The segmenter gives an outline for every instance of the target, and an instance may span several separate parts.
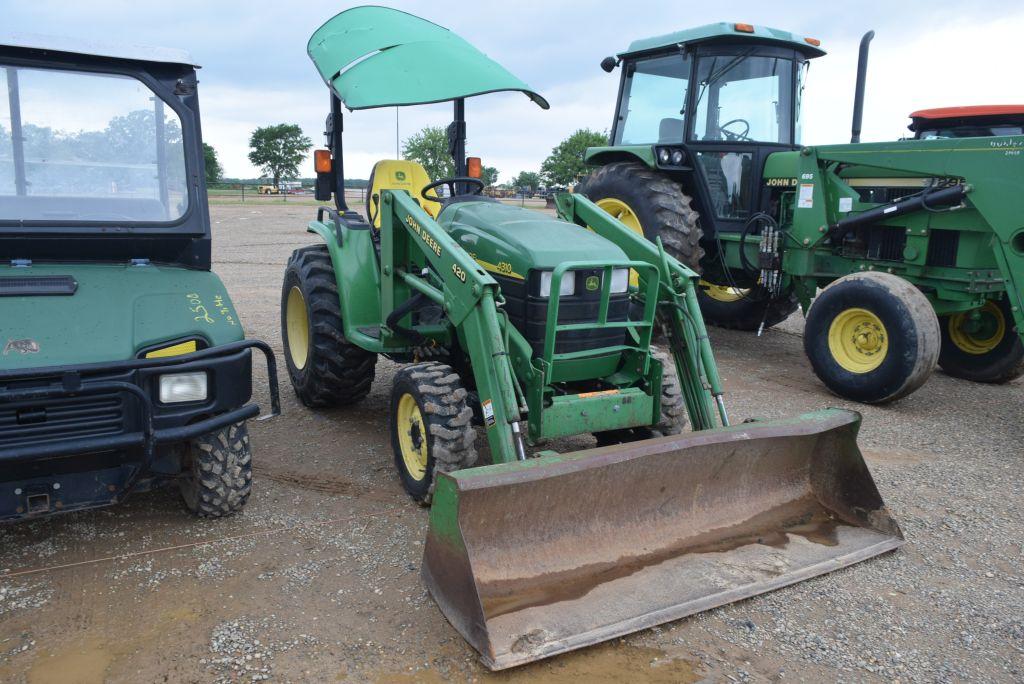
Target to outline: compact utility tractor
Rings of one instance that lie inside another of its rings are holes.
[[[587,160],[599,168],[575,189],[648,239],[660,238],[670,254],[703,275],[698,295],[705,320],[717,326],[753,331],[776,325],[802,305],[807,315],[803,344],[816,374],[836,394],[862,402],[881,403],[904,397],[924,383],[937,363],[949,374],[982,382],[1005,382],[1024,374],[1024,137],[942,139],[800,147],[800,104],[809,61],[824,54],[817,39],[748,24],[719,23],[633,42],[626,51],[601,63],[606,72],[621,66],[621,80],[609,145],[588,150]],[[869,32],[861,42],[852,142],[859,143]]]
[[[549,105],[538,93],[458,36],[416,16],[380,7],[359,7],[341,13],[317,29],[307,51],[330,90],[328,149],[315,152],[318,200],[334,199],[335,207],[322,206],[308,228],[323,242],[294,251],[284,275],[281,317],[289,374],[298,397],[309,407],[350,405],[368,394],[379,356],[403,364],[393,378],[389,419],[394,461],[404,487],[415,500],[433,505],[422,567],[424,581],[447,619],[497,670],[607,639],[808,578],[895,548],[903,542],[898,526],[885,509],[856,445],[857,414],[833,409],[789,420],[729,426],[716,367],[696,300],[696,273],[579,195],[561,195],[556,202],[567,221],[482,196],[479,159],[466,157],[466,98],[499,91],[520,91],[544,109]],[[431,180],[416,162],[386,159],[375,166],[365,218],[345,205],[342,160],[342,107],[361,109],[453,100],[454,120],[448,131],[457,176]],[[531,448],[556,438],[591,433],[603,447],[565,454]],[[491,464],[477,467],[476,425],[486,434]],[[656,326],[663,330],[670,354],[656,353],[649,344]],[[681,434],[687,417],[694,433]]]
[[[190,511],[212,518],[236,512],[245,504],[251,489],[251,456],[246,421],[260,413],[252,399],[251,354],[254,347],[267,357],[273,414],[279,410],[273,353],[265,343],[245,338],[239,319],[222,281],[211,271],[210,234],[194,62],[178,50],[76,46],[65,40],[6,40],[0,47],[0,423],[0,520],[15,520],[112,504],[135,492],[163,483],[177,483]]]

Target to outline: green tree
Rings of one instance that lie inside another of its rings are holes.
[[[485,186],[492,186],[497,184],[499,173],[496,167],[484,166],[482,168],[482,176],[481,180],[485,183]]]
[[[431,179],[435,180],[453,177],[455,173],[454,162],[448,150],[448,139],[445,127],[427,127],[403,141],[402,153],[404,158],[415,161],[421,164]]]
[[[223,170],[219,162],[216,150],[210,145],[204,142],[203,146],[205,170],[206,182],[211,183],[219,182],[222,176]]]
[[[521,171],[511,183],[517,190],[534,192],[541,186],[541,175],[536,172]]]
[[[590,170],[584,162],[584,154],[587,147],[602,146],[607,144],[607,134],[587,129],[579,129],[554,148],[551,153],[541,166],[541,173],[549,186],[566,187],[575,183]]]
[[[258,128],[252,132],[249,145],[251,149],[248,155],[250,162],[261,169],[266,176],[272,178],[275,186],[279,184],[282,178],[293,178],[298,176],[298,167],[312,147],[312,142],[297,124],[281,124]]]

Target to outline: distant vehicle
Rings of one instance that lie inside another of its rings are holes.
[[[258,185],[257,190],[258,194],[267,195],[275,195],[280,194],[281,190],[278,186],[268,184],[266,185]]]
[[[914,139],[931,139],[1020,135],[1024,134],[1024,105],[982,105],[978,106],[949,107],[918,110],[909,115],[913,122],[908,127],[914,134]]]

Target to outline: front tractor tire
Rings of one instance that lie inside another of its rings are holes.
[[[995,301],[988,301],[975,316],[970,312],[959,313],[940,318],[942,344],[938,363],[945,373],[952,376],[977,382],[996,384],[1006,383],[1024,375],[1024,345],[1014,326],[1014,320],[1008,297]]]
[[[207,518],[218,518],[228,516],[241,510],[249,498],[252,482],[252,461],[249,436],[245,422],[239,422],[189,441],[187,445],[186,459],[184,472],[179,481],[179,488],[186,507],[197,516]]]
[[[767,293],[761,288],[746,289],[725,285],[714,284],[703,279],[699,283],[696,293],[702,315],[706,323],[717,327],[750,332],[757,331],[763,323],[765,330],[784,321],[799,308],[799,301],[792,292],[783,294],[777,299],[767,299]]]
[[[699,244],[702,236],[698,212],[691,207],[691,197],[684,193],[677,182],[637,162],[614,162],[597,169],[577,186],[575,192],[583,195],[631,229],[654,243],[659,236],[669,255],[699,273],[703,251]]]
[[[845,398],[865,403],[882,404],[907,396],[923,384],[936,366],[940,347],[939,322],[928,299],[911,283],[895,275],[875,272],[850,274],[838,279],[825,288],[814,301],[808,314],[804,334],[804,349],[817,376],[834,393]]]
[[[344,334],[338,289],[331,259],[326,245],[316,245],[294,251],[285,270],[281,299],[281,328],[288,372],[295,393],[305,406],[319,408],[353,404],[363,399],[369,393],[375,374],[376,355],[348,341]]]
[[[445,363],[428,362],[405,366],[395,374],[390,406],[390,433],[395,463],[404,488],[413,499],[424,505],[429,505],[432,498],[436,472],[451,472],[472,466],[476,461],[475,432],[472,426],[473,410],[469,404],[468,393],[456,371]]]

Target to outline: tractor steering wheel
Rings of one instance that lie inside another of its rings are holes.
[[[720,125],[719,129],[728,141],[750,141],[749,135],[750,125],[748,121],[740,118],[737,118]],[[733,124],[743,124],[745,127],[743,131],[739,133],[727,130],[728,127]]]
[[[453,177],[440,179],[429,184],[423,187],[421,191],[421,197],[425,200],[434,202],[438,202],[442,198],[427,196],[427,192],[443,185],[448,185],[450,196],[456,196],[456,185],[462,183],[475,186],[475,191],[468,194],[476,195],[480,195],[486,185],[481,179],[467,176],[465,177]]]

